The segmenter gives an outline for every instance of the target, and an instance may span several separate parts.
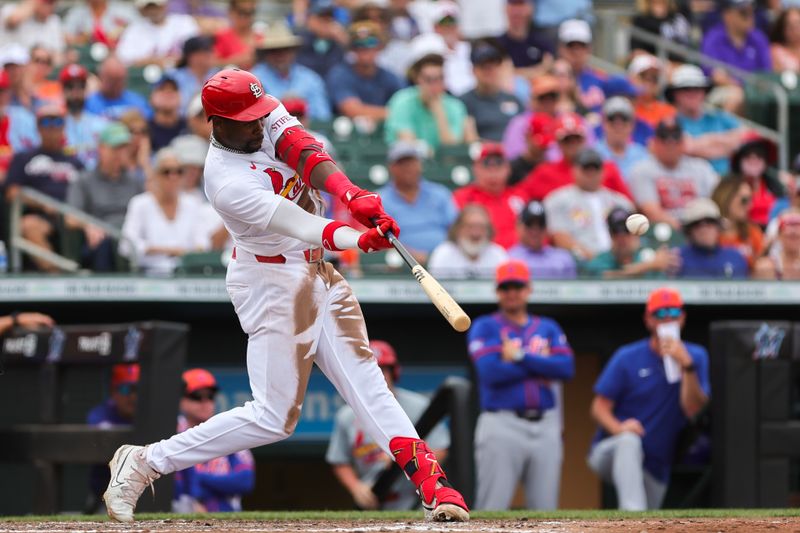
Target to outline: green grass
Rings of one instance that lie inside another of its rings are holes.
[[[790,509],[688,509],[641,512],[627,512],[612,510],[577,510],[543,511],[516,510],[508,511],[479,511],[470,513],[473,520],[518,520],[524,518],[531,520],[610,520],[633,519],[744,518],[800,517],[800,507]],[[209,519],[230,520],[283,521],[306,520],[365,520],[378,520],[417,521],[422,519],[422,512],[378,511],[361,512],[357,511],[266,511],[264,512],[218,513],[186,515],[155,513],[137,515],[137,520],[205,520]],[[11,522],[87,521],[107,520],[106,516],[66,515],[28,516],[0,517],[0,523]]]

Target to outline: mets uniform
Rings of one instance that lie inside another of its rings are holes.
[[[526,324],[521,326],[509,321],[498,312],[477,319],[468,333],[469,351],[475,368],[479,389],[481,413],[478,419],[475,436],[475,456],[477,479],[476,509],[509,509],[519,480],[524,483],[527,507],[534,509],[557,509],[562,459],[561,420],[557,406],[558,392],[553,381],[569,379],[574,373],[573,353],[559,325],[549,318],[529,315]],[[524,355],[519,361],[506,362],[501,359],[502,335],[512,340],[520,339]]]

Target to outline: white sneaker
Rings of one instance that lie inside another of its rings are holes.
[[[120,522],[132,522],[134,518],[133,513],[138,500],[148,484],[154,492],[152,482],[162,476],[147,464],[145,457],[145,446],[123,445],[115,453],[109,464],[111,479],[103,497],[109,517]]]

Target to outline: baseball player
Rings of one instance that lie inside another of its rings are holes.
[[[395,222],[383,209],[378,195],[353,185],[319,144],[275,98],[267,94],[258,79],[249,72],[226,68],[207,80],[201,93],[205,113],[212,122],[212,137],[204,172],[205,194],[222,219],[235,244],[225,283],[243,330],[248,334],[247,363],[253,401],[215,416],[204,423],[165,440],[146,446],[121,446],[110,461],[111,481],[104,495],[110,517],[120,521],[132,522],[136,503],[143,490],[157,477],[221,456],[285,439],[292,434],[299,419],[312,364],[316,363],[355,412],[357,420],[376,443],[397,462],[418,490],[427,518],[439,521],[467,521],[470,515],[462,496],[449,484],[443,471],[387,386],[369,346],[362,311],[348,283],[322,257],[323,248],[333,251],[357,247],[366,253],[391,247],[384,234],[400,231]],[[321,189],[342,200],[353,218],[368,228],[365,233],[322,216]]]
[[[525,263],[518,260],[511,260],[496,267],[496,283],[499,312],[479,317],[468,333],[468,347],[476,372],[479,390],[481,412],[477,422],[475,436],[475,457],[477,480],[475,508],[497,510],[509,509],[519,480],[524,482],[527,507],[535,509],[557,509],[562,459],[561,419],[557,406],[558,393],[554,382],[571,379],[574,374],[573,353],[559,325],[550,318],[527,314],[527,300],[531,293],[530,273]]]
[[[391,489],[384,501],[380,502],[371,488],[392,461],[364,430],[357,420],[353,409],[346,405],[340,408],[335,416],[333,432],[326,455],[327,462],[332,465],[334,474],[342,485],[350,492],[358,507],[365,509],[386,509],[407,510],[418,506],[419,500],[412,486],[402,479],[398,479]],[[395,386],[400,376],[400,368],[394,348],[385,341],[373,340],[369,345],[382,371],[387,384],[400,405],[412,421],[417,422],[429,405],[428,398],[415,392]],[[444,460],[450,443],[449,436],[443,424],[439,424],[434,429],[427,440],[439,462]]]

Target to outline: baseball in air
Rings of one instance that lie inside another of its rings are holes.
[[[629,232],[635,235],[644,235],[648,230],[650,225],[648,220],[646,216],[637,213],[629,216],[626,220],[626,226]]]

